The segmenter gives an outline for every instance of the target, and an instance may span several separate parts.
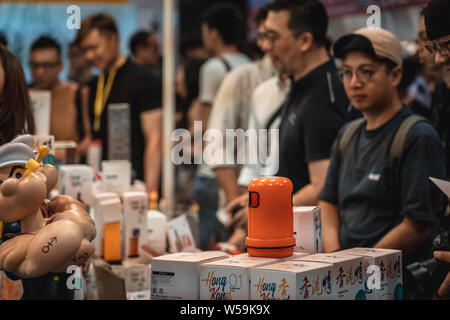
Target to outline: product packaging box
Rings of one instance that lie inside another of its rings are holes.
[[[93,241],[95,248],[95,252],[97,256],[102,257],[104,256],[104,232],[103,227],[104,223],[102,219],[100,204],[102,201],[115,199],[120,201],[118,194],[114,193],[108,193],[95,193],[93,196],[93,205],[89,209],[91,216],[94,220],[96,228],[97,234]]]
[[[123,258],[122,239],[122,207],[121,203],[119,199],[113,199],[111,200],[104,200],[100,202],[100,209],[101,219],[103,223],[103,252],[105,261],[112,263],[120,262]]]
[[[250,279],[251,285],[250,292],[251,300],[326,300],[331,299],[331,290],[326,291],[331,285],[331,279],[329,276],[330,264],[305,261],[288,260],[260,267],[250,268]]]
[[[191,231],[189,223],[185,214],[169,221],[167,225],[167,236],[170,244],[170,248],[171,252],[194,252],[197,250],[194,238]]]
[[[147,241],[147,221],[148,195],[144,192],[124,192],[122,195],[124,228],[125,254],[126,257],[134,257],[139,256],[139,247]]]
[[[152,260],[151,291],[151,299],[162,300],[199,300],[199,284],[200,268],[201,264],[218,260],[229,258],[229,255],[223,252],[215,251],[206,251],[197,253],[176,253],[157,257]]]
[[[50,131],[51,99],[51,91],[47,90],[40,90],[30,89],[29,92],[33,114],[35,125],[35,131],[37,135],[49,135]]]
[[[402,252],[398,250],[371,248],[354,248],[337,252],[336,254],[355,255],[364,257],[363,266],[364,280],[367,300],[403,300],[403,295]]]
[[[131,266],[125,268],[124,271],[125,286],[127,294],[129,293],[146,291],[150,293],[150,274],[148,265],[142,264]]]
[[[166,236],[167,220],[166,216],[160,212],[156,210],[147,210],[147,238],[146,242],[141,245],[140,249],[145,252],[152,256],[156,256],[161,255],[166,251],[166,244],[167,240]]]
[[[35,139],[33,147],[34,150],[39,150],[40,146],[44,146],[48,147],[49,151],[49,154],[42,159],[42,164],[49,164],[55,166],[55,143],[54,136],[50,135],[49,136],[43,135],[35,135],[34,138]]]
[[[106,192],[125,192],[130,189],[131,181],[131,162],[124,160],[106,160],[102,162],[103,186],[103,190]]]
[[[294,234],[296,241],[296,245],[294,249],[295,252],[318,253],[323,252],[322,246],[321,215],[321,209],[316,206],[306,206],[302,207],[293,207],[294,225]]]
[[[328,275],[331,279],[330,283],[331,287],[324,288],[327,292],[331,290],[331,299],[338,300],[365,300],[365,293],[363,269],[363,257],[359,256],[349,255],[334,253],[329,254],[319,253],[295,259],[295,261],[307,261],[331,264]]]
[[[261,266],[279,261],[278,259],[270,258],[251,257],[246,254],[240,254],[227,259],[206,263],[200,266],[200,300],[250,300],[250,277],[249,272],[251,267]]]
[[[94,178],[94,174],[93,169],[85,165],[63,165],[59,167],[59,179],[58,183],[59,187],[59,193],[70,196],[82,202],[87,205],[91,205],[93,196],[92,195],[92,186]]]

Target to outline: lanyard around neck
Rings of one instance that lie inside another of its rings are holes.
[[[103,71],[100,75],[98,79],[94,110],[95,117],[94,122],[94,131],[99,132],[101,125],[101,117],[107,100],[110,94],[111,89],[118,69],[126,62],[126,58],[122,56],[114,65],[111,69],[108,75],[107,80],[105,86],[105,76]]]

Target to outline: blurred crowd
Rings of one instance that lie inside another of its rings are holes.
[[[450,42],[448,1],[432,0],[418,18],[416,50],[412,53],[402,49],[400,40],[387,30],[363,28],[333,41],[327,37],[328,17],[322,4],[315,0],[275,0],[259,10],[253,18],[258,27],[255,45],[243,47],[240,31],[243,18],[237,9],[228,4],[215,5],[203,14],[201,28],[197,34],[182,35],[176,70],[176,128],[186,129],[193,135],[199,122],[203,134],[209,127],[225,132],[230,129],[279,129],[279,141],[267,141],[279,155],[279,163],[237,164],[206,164],[196,160],[192,151],[193,164],[177,165],[177,200],[189,203],[196,202],[199,207],[199,244],[201,249],[227,248],[244,251],[247,228],[248,183],[266,169],[293,181],[293,205],[298,206],[321,205],[324,248],[328,252],[358,246],[369,246],[401,249],[409,262],[426,258],[430,253],[430,243],[439,230],[447,205],[447,198],[428,180],[429,176],[444,179],[448,178],[450,153]],[[50,134],[57,140],[75,140],[79,154],[85,156],[93,139],[102,141],[102,159],[125,159],[131,161],[134,178],[144,181],[149,192],[160,190],[162,146],[162,60],[157,37],[151,31],[139,30],[129,40],[131,56],[127,57],[120,52],[117,21],[105,14],[95,14],[84,19],[76,38],[68,49],[70,68],[68,81],[60,80],[63,67],[59,40],[43,35],[35,40],[30,49],[29,60],[32,82],[27,85],[20,62],[7,48],[7,39],[0,36],[0,145],[23,133],[33,133],[35,125],[27,89],[47,90],[51,92]],[[116,127],[109,119],[118,104],[126,104],[126,111],[120,117],[128,117],[128,131],[115,134]],[[213,138],[203,147],[225,155],[225,142]],[[101,71],[97,76],[92,73],[92,66]],[[396,143],[398,131],[404,135]]]

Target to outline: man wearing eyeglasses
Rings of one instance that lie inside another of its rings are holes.
[[[438,128],[444,140],[444,145],[446,149],[447,157],[450,157],[450,1],[446,0],[431,0],[428,4],[425,10],[425,21],[427,38],[431,43],[426,47],[430,52],[435,55],[435,60],[436,64],[443,67],[444,83],[436,89],[435,98],[435,102],[439,111],[439,118]],[[450,271],[436,294],[440,297],[450,297]],[[434,251],[434,257],[440,260],[450,263],[450,252],[440,252]],[[450,171],[450,159],[449,160],[448,167]]]
[[[61,59],[61,49],[58,43],[53,39],[46,36],[42,36],[33,42],[30,52],[29,64],[33,81],[31,88],[39,90],[47,90],[51,92],[50,134],[55,136],[55,140],[66,140],[73,141],[78,143],[78,149],[81,154],[85,153],[89,144],[91,135],[88,113],[88,93],[87,88],[83,88],[74,82],[65,82],[58,79],[63,67]]]
[[[339,130],[347,120],[352,119],[352,113],[342,85],[338,79],[337,70],[326,49],[326,36],[328,25],[328,16],[322,3],[316,0],[298,1],[281,0],[271,2],[265,26],[268,45],[268,52],[276,69],[281,73],[290,75],[292,85],[282,111],[279,135],[279,169],[277,175],[287,177],[293,182],[293,204],[297,206],[317,205],[318,201],[317,197],[323,185],[329,162],[331,146]]]
[[[335,57],[342,60],[342,67],[340,73],[346,92],[353,106],[364,114],[364,119],[349,125],[341,130],[333,146],[331,160],[325,184],[319,196],[322,211],[323,243],[326,253],[354,247],[371,247],[403,250],[404,264],[428,257],[432,238],[438,231],[439,221],[445,210],[446,200],[442,193],[430,182],[429,177],[446,178],[446,160],[438,135],[433,126],[425,121],[419,121],[412,125],[409,130],[403,130],[406,135],[399,157],[392,160],[391,146],[398,130],[405,120],[412,116],[412,111],[402,105],[397,89],[402,76],[402,58],[400,42],[392,33],[383,29],[364,28],[342,37],[333,46]],[[355,130],[350,135],[346,134],[352,124]],[[347,139],[346,146],[341,144]]]

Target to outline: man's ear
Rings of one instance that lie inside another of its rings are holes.
[[[396,66],[393,70],[392,68],[391,74],[393,81],[392,79],[392,83],[394,86],[398,86],[402,80],[403,70],[401,66]]]
[[[299,47],[301,52],[305,52],[309,50],[314,44],[314,36],[309,32],[305,32],[296,38],[298,42],[300,47]]]

